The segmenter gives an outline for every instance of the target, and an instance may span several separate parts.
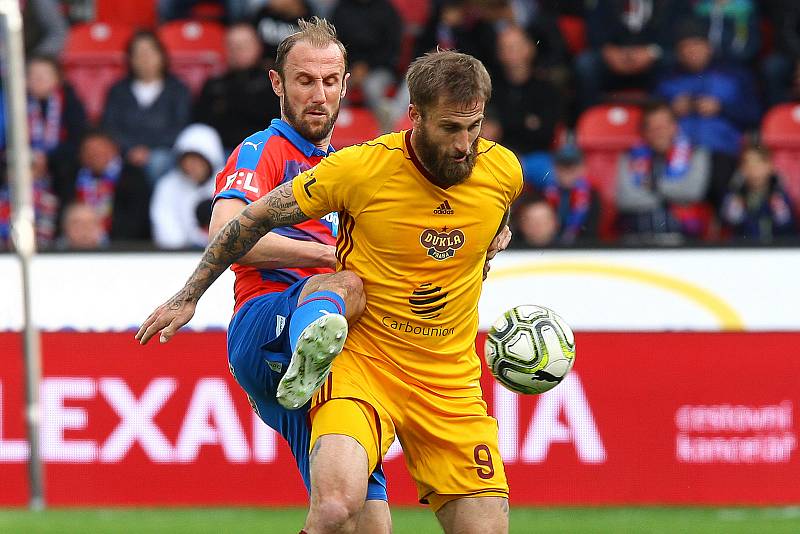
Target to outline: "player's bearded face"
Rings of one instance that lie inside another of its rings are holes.
[[[465,135],[464,131],[452,132],[438,126],[431,112],[431,118],[422,120],[421,124],[415,128],[416,146],[419,159],[432,176],[431,180],[435,185],[445,188],[464,182],[471,174],[476,162],[476,155],[478,139],[479,123],[477,128],[468,128],[466,134],[467,143],[462,142]]]
[[[327,107],[324,105],[312,104],[304,106],[294,106],[289,102],[289,98],[284,98],[281,103],[282,109],[282,113],[293,127],[303,137],[313,143],[321,141],[329,135],[338,117],[340,106],[338,101],[333,105]]]
[[[339,47],[333,43],[321,48],[314,46],[307,42],[299,41],[287,54],[284,74],[278,81],[278,74],[274,71],[269,72],[273,87],[280,96],[282,115],[301,136],[313,143],[325,141],[330,135],[339,113],[341,99],[345,92],[347,78],[344,59]]]

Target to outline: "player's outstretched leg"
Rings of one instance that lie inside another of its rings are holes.
[[[298,306],[292,315],[289,326],[289,332],[292,355],[291,361],[277,388],[276,398],[281,405],[288,409],[297,409],[305,405],[327,377],[334,359],[340,353],[345,342],[348,330],[348,321],[354,321],[363,312],[364,302],[363,287],[360,279],[349,270],[336,273],[311,277],[298,298]]]

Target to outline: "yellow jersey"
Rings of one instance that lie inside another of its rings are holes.
[[[463,183],[444,189],[431,183],[410,144],[410,131],[386,134],[374,140],[337,151],[293,180],[293,193],[303,213],[314,219],[331,212],[339,212],[339,233],[337,241],[338,268],[351,270],[363,280],[367,308],[348,334],[346,349],[385,362],[406,380],[446,395],[474,395],[480,375],[480,364],[474,346],[478,325],[478,307],[486,252],[507,210],[523,189],[522,169],[515,155],[501,145],[482,139],[478,140],[476,163],[470,176]]]

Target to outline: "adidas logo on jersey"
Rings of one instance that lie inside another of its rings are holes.
[[[433,214],[443,215],[447,215],[454,214],[454,210],[450,207],[449,201],[445,200],[440,206],[433,210]]]

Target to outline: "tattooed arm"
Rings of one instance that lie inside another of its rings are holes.
[[[244,255],[267,233],[273,228],[292,225],[309,219],[300,209],[294,197],[291,181],[276,188],[263,197],[249,205],[236,217],[230,220],[216,235],[206,249],[200,262],[182,289],[169,300],[156,309],[141,326],[135,337],[144,346],[154,334],[161,332],[160,341],[164,343],[170,339],[178,329],[187,324],[194,314],[195,307],[200,298],[213,283],[231,264]]]

